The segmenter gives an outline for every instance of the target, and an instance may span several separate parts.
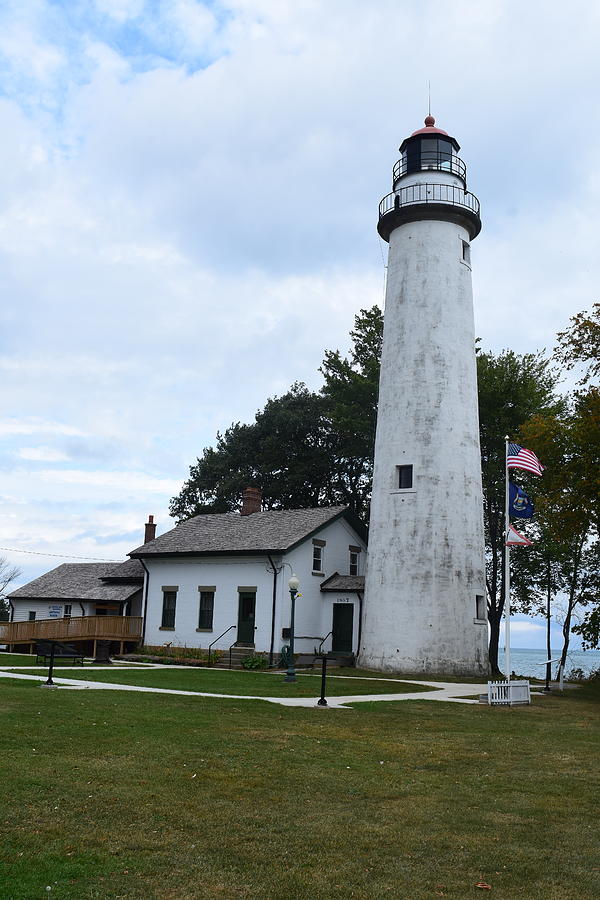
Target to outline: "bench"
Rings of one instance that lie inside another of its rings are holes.
[[[74,664],[78,662],[82,665],[84,664],[84,657],[83,653],[76,649],[74,646],[55,641],[40,641],[36,643],[36,665],[41,661],[45,662],[53,656],[55,660],[61,658],[72,659]],[[52,648],[55,649],[52,655]]]
[[[334,651],[329,651],[326,655],[328,663],[337,667],[354,666],[354,655],[346,653],[337,653]],[[296,658],[296,667],[313,667],[321,664],[323,655],[315,653],[301,653]]]

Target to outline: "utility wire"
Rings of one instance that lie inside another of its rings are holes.
[[[0,550],[11,552],[53,557],[68,559],[75,559],[88,560],[112,562],[120,562],[112,559],[81,556],[71,555],[67,555],[52,553],[46,553],[39,551],[35,551],[12,548],[0,547]]]

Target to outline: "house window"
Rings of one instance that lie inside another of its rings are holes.
[[[325,541],[318,540],[314,539],[313,542],[313,560],[312,569],[313,573],[320,574],[324,573],[324,555]]]
[[[36,619],[36,611],[29,611],[28,616],[28,621],[35,621]]]
[[[398,489],[411,489],[413,486],[413,465],[401,465],[396,467],[397,469],[397,485]]]
[[[72,614],[72,605],[70,604],[65,604],[64,607],[63,613],[63,617],[68,618],[70,618]]]
[[[360,547],[350,546],[349,549],[349,574],[352,576],[359,576],[359,561]]]
[[[214,596],[215,591],[214,588],[199,588],[200,595],[199,602],[199,613],[198,628],[202,630],[212,630],[213,624]]]
[[[483,595],[476,595],[476,618],[480,620],[485,620],[486,616],[485,599]]]
[[[160,627],[164,629],[174,629],[175,625],[176,602],[177,594],[177,588],[168,587],[170,588],[163,587],[163,603],[161,625]]]

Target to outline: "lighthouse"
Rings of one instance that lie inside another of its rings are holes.
[[[379,204],[378,233],[389,245],[385,314],[362,634],[359,665],[390,672],[484,674],[488,673],[483,516],[471,267],[471,243],[481,229],[479,200],[467,190],[466,165],[458,155],[459,142],[437,126],[429,114],[423,127],[401,142],[400,158],[393,168],[393,190]]]

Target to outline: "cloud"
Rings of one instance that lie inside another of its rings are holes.
[[[33,447],[29,448],[23,448],[18,451],[18,456],[22,459],[34,461],[49,462],[60,462],[68,460],[68,455],[60,451],[47,447]]]
[[[145,0],[94,0],[96,8],[100,13],[108,16],[120,23],[139,17],[142,13],[145,5]]]
[[[89,536],[100,527],[100,513],[132,519],[114,534],[137,529],[150,509],[168,527],[167,506],[197,455],[232,421],[248,421],[265,400],[300,379],[317,388],[324,349],[346,349],[355,312],[381,301],[386,250],[376,233],[377,203],[387,192],[399,142],[423,121],[429,78],[436,121],[458,137],[468,169],[470,187],[482,200],[484,228],[473,249],[476,318],[484,348],[525,352],[552,346],[555,332],[597,296],[592,273],[600,182],[594,166],[599,126],[591,116],[600,67],[596,44],[600,11],[594,4],[546,4],[541,19],[535,6],[506,3],[378,2],[231,0],[226,4],[97,0],[95,4],[48,4],[31,0],[0,9],[0,49],[4,50],[0,159],[0,372],[4,386],[0,406],[0,492],[3,496],[0,527],[31,548],[42,539],[67,552],[102,556]],[[109,552],[126,552],[118,540]]]
[[[163,495],[176,492],[180,486],[178,481],[171,479],[158,478],[139,472],[90,471],[57,469],[51,470],[41,470],[38,475],[41,480],[55,484],[84,485],[90,488],[111,489],[123,490],[132,493],[138,492],[148,494],[158,493]]]
[[[538,638],[545,635],[545,626],[532,621],[518,620],[511,620],[511,625],[510,630],[511,636]],[[501,624],[501,632],[504,636],[504,623]]]
[[[20,420],[16,419],[11,419],[0,420],[0,435],[18,435],[49,434],[75,436],[81,436],[85,433],[75,427],[56,422],[45,422],[42,420],[28,419]]]

